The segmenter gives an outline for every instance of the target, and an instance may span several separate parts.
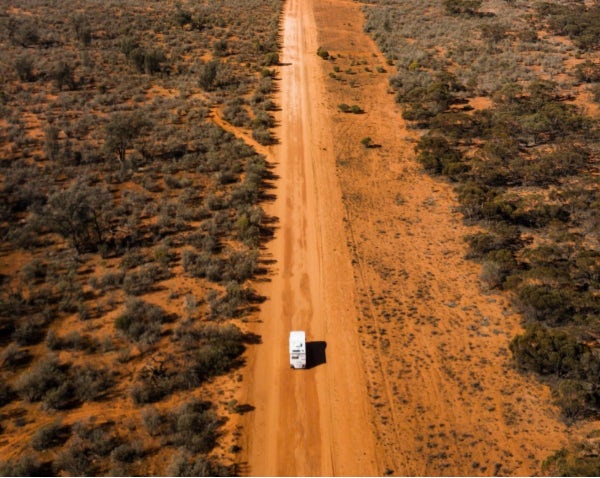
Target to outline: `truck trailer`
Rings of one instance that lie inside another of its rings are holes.
[[[290,366],[294,369],[302,369],[306,368],[307,359],[306,348],[305,331],[291,331],[289,338]]]

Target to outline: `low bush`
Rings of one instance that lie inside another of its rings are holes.
[[[111,459],[119,462],[126,463],[131,463],[145,456],[146,452],[143,445],[140,441],[130,442],[124,443],[114,448],[110,454]]]
[[[81,441],[75,441],[59,453],[53,463],[53,467],[56,473],[65,472],[72,476],[96,476],[98,472],[97,466],[94,462],[94,455],[93,450]]]
[[[40,342],[45,337],[45,322],[43,318],[37,315],[32,317],[21,318],[17,321],[15,329],[12,335],[12,339],[20,345],[34,345]]]
[[[133,269],[143,264],[148,260],[144,254],[138,249],[133,249],[126,252],[122,257],[120,265],[122,269]],[[120,283],[120,280],[117,280],[116,283]]]
[[[160,435],[163,431],[163,426],[165,423],[165,419],[158,410],[157,408],[151,406],[144,409],[141,414],[144,423],[149,434],[154,437]]]
[[[462,174],[467,172],[470,168],[467,164],[463,162],[460,152],[456,149],[452,147],[448,140],[441,136],[435,135],[424,135],[419,141],[415,149],[418,152],[417,159],[430,174],[442,174],[454,179],[460,178]]]
[[[167,269],[156,264],[147,264],[142,266],[137,270],[128,272],[124,277],[122,287],[126,294],[135,296],[144,294],[150,292],[156,282],[168,278],[169,274]]]
[[[198,342],[195,348],[191,350],[188,356],[188,368],[180,375],[188,388],[196,387],[210,377],[222,374],[241,364],[240,356],[245,350],[243,335],[239,329],[232,325],[223,326],[205,325],[194,330],[193,333]]]
[[[558,386],[552,391],[557,405],[560,407],[563,417],[570,421],[581,418],[590,413],[589,405],[594,404],[598,396],[598,391],[594,394],[587,383],[577,380],[571,380],[567,379],[558,381]]]
[[[171,381],[169,377],[164,376],[160,377],[141,377],[138,382],[133,385],[130,390],[130,395],[135,405],[140,405],[154,403],[160,401],[175,389],[175,381]]]
[[[19,347],[16,343],[10,343],[4,350],[2,354],[2,367],[13,371],[20,367],[27,365],[32,359],[32,354],[28,349]]]
[[[47,335],[45,342],[47,347],[51,350],[77,350],[84,351],[88,353],[93,353],[100,349],[100,343],[98,339],[89,334],[82,334],[77,331],[72,331],[61,337],[57,336],[55,330],[50,330]]]
[[[128,338],[134,342],[146,344],[153,344],[157,342],[162,332],[162,324],[168,320],[168,317],[164,310],[158,306],[139,299],[128,298],[126,302],[126,307],[124,312],[115,321],[115,327],[120,331]]]
[[[177,477],[196,476],[200,477],[217,476],[227,477],[228,476],[238,476],[234,466],[227,466],[219,463],[213,458],[208,458],[203,456],[197,457],[193,457],[186,453],[181,453],[174,456],[167,470],[168,475]]]
[[[589,349],[564,332],[551,329],[543,325],[534,323],[526,326],[524,333],[515,337],[511,342],[510,347],[517,364],[521,369],[534,371],[542,375],[548,375],[555,374],[563,377],[573,373],[577,373],[582,355],[589,356]]]
[[[0,462],[0,476],[22,476],[26,477],[43,476],[51,476],[50,471],[45,463],[41,462],[37,457],[29,455],[25,455],[15,460],[11,460],[4,462]]]
[[[0,378],[0,407],[1,407],[11,402],[14,397],[14,393],[10,385]]]
[[[58,446],[64,443],[68,438],[70,431],[68,427],[63,427],[59,418],[53,422],[38,429],[32,436],[31,443],[32,448],[38,451],[41,451]]]
[[[167,439],[168,443],[176,446],[183,447],[190,452],[195,453],[209,453],[215,446],[219,428],[221,423],[213,410],[210,402],[202,402],[196,399],[192,400],[184,404],[167,418],[170,426],[170,433]]]
[[[277,139],[275,138],[270,130],[262,126],[260,126],[252,130],[252,136],[259,144],[267,146],[272,145],[277,143]]]
[[[526,316],[531,319],[545,322],[552,325],[558,325],[566,322],[573,316],[574,310],[571,298],[570,292],[564,289],[556,289],[547,285],[541,285],[525,284],[518,289],[517,294],[520,307]]]
[[[90,285],[96,289],[100,290],[104,293],[107,291],[121,288],[125,276],[125,272],[119,271],[117,272],[107,272],[101,276],[97,279],[90,279]]]
[[[322,59],[326,60],[330,59],[330,55],[328,51],[322,47],[318,47],[317,51],[317,55],[321,57]]]
[[[71,370],[72,382],[75,397],[79,400],[83,402],[95,401],[103,399],[110,392],[111,388],[114,384],[114,373],[106,368],[102,367],[97,367],[87,364],[80,367],[76,367]]]
[[[49,391],[54,390],[61,386],[66,380],[65,366],[61,365],[56,357],[49,357],[38,363],[28,371],[23,373],[18,379],[16,385],[17,391],[21,397],[30,402],[34,402],[42,400]]]
[[[580,443],[575,446],[567,448],[563,448],[555,453],[544,461],[542,471],[549,476],[600,476],[600,458],[595,451],[595,442],[589,443]]]
[[[364,111],[360,106],[356,105],[351,105],[351,106],[345,103],[343,103],[338,105],[338,109],[339,108],[341,112],[347,113],[360,114],[364,113]]]

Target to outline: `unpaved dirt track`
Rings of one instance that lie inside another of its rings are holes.
[[[281,78],[280,144],[271,151],[276,163],[276,200],[265,208],[267,213],[280,219],[274,240],[269,243],[263,258],[271,261],[270,282],[259,284],[258,291],[269,299],[261,306],[260,323],[251,326],[264,342],[249,351],[240,400],[257,408],[241,418],[242,472],[251,475],[410,475],[449,476],[539,475],[542,461],[566,443],[567,433],[552,402],[548,388],[514,370],[507,344],[520,329],[518,316],[511,308],[506,297],[481,293],[478,265],[466,260],[465,235],[476,231],[462,224],[451,185],[428,177],[414,160],[413,146],[419,133],[406,127],[399,108],[387,92],[389,65],[363,30],[359,3],[349,0],[288,0],[284,14]],[[289,369],[287,347],[289,330],[306,329],[308,341],[325,342],[326,362],[303,372]],[[341,114],[338,104],[360,105],[365,114]],[[320,45],[336,58],[327,62],[315,54]],[[363,148],[361,138],[370,136],[379,148]]]
[[[366,390],[365,374],[360,359],[360,346],[356,332],[351,261],[345,242],[341,196],[335,174],[335,162],[327,113],[320,100],[324,95],[320,69],[312,0],[288,0],[285,9],[283,31],[283,49],[280,88],[282,109],[280,133],[281,144],[275,150],[277,164],[274,172],[279,178],[275,192],[276,200],[265,209],[279,220],[275,237],[268,247],[274,263],[269,282],[258,287],[268,298],[261,308],[261,325],[255,330],[262,336],[262,343],[249,358],[246,376],[248,391],[244,399],[256,409],[247,415],[244,426],[247,442],[241,445],[248,468],[242,471],[254,476],[292,475],[377,475],[383,472],[378,465],[374,432]],[[289,330],[306,330],[308,342],[313,342],[324,354],[324,361],[307,370],[290,370],[287,345]]]

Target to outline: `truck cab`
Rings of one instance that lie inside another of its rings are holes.
[[[306,346],[305,331],[291,331],[289,339],[290,365],[292,369],[302,369],[306,368],[307,358],[306,350]]]

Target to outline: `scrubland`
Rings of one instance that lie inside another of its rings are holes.
[[[471,1],[413,2],[372,0],[363,7],[367,19],[364,27],[377,43],[392,69],[389,86],[410,128],[418,132],[415,147],[416,159],[429,174],[444,179],[453,186],[463,220],[479,230],[466,236],[469,258],[482,264],[480,279],[484,290],[499,291],[522,316],[524,331],[511,338],[510,351],[515,366],[524,373],[533,373],[552,389],[554,402],[560,407],[564,421],[575,428],[598,418],[600,354],[599,330],[600,306],[600,264],[598,156],[599,152],[598,107],[600,84],[598,7],[581,2]],[[596,442],[593,430],[579,445],[558,452],[546,462],[547,472],[568,474],[597,473]]]
[[[79,0],[68,4],[45,0],[2,2],[0,17],[0,196],[0,473],[10,475],[62,474],[79,475],[131,474],[224,475],[237,473],[237,430],[227,428],[228,415],[248,412],[249,406],[232,399],[244,350],[260,339],[243,328],[247,316],[261,301],[248,282],[265,271],[258,254],[260,244],[272,234],[272,221],[261,208],[272,175],[264,156],[214,123],[223,117],[262,144],[274,143],[272,115],[281,5],[279,0],[180,2],[94,2]]]

